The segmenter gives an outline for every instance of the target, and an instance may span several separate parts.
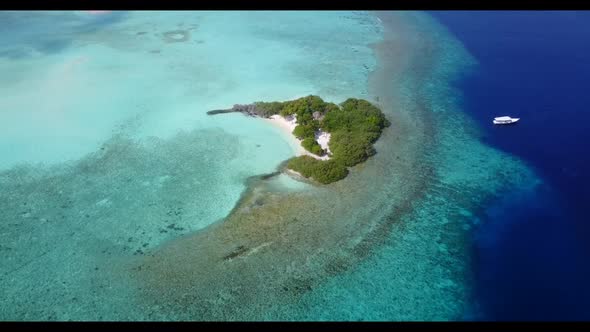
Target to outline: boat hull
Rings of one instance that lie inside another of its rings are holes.
[[[513,119],[511,120],[507,120],[509,121],[503,120],[493,120],[493,124],[498,125],[507,125],[514,124],[520,120],[518,119]]]

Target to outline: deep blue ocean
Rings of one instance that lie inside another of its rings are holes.
[[[484,133],[485,143],[517,156],[538,172],[545,183],[534,192],[514,192],[491,203],[482,217],[483,225],[473,233],[476,284],[475,295],[487,320],[590,320],[590,228],[588,210],[590,199],[590,123],[590,12],[548,11],[487,11],[465,12],[429,12],[450,30],[479,62],[478,68],[456,84],[464,93],[464,108],[479,124]],[[492,117],[504,115],[522,118],[520,122],[512,126],[493,126]]]

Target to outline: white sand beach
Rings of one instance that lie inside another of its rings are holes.
[[[296,126],[297,126],[296,115],[285,117],[278,115],[272,115],[271,117],[264,120],[269,122],[285,131],[292,140],[293,145],[296,147],[296,156],[304,155],[308,155],[317,159],[322,160],[328,160],[331,158],[327,155],[321,157],[311,153],[303,148],[301,145],[301,140],[297,139],[292,133]],[[330,153],[328,145],[330,138],[330,134],[322,131],[318,131],[315,136],[318,143],[322,148],[326,150]]]
[[[321,131],[316,132],[315,137],[316,140],[321,147],[329,153],[327,154],[331,154],[328,144],[330,140],[331,136],[331,134],[327,132],[324,132],[320,130]]]

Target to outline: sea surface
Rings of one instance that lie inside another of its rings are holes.
[[[473,267],[477,277],[477,296],[480,300],[485,319],[516,320],[590,320],[590,265],[590,251],[587,206],[590,201],[589,105],[590,97],[585,87],[590,81],[590,64],[587,60],[590,55],[590,13],[583,11],[497,11],[479,12],[436,12],[430,13],[449,29],[478,61],[478,69],[456,85],[465,95],[463,109],[476,121],[485,134],[482,142],[521,158],[543,178],[544,185],[533,191],[514,191],[489,204],[485,211],[483,226],[473,234],[476,240],[473,249],[478,261]],[[501,114],[523,118],[517,125],[509,127],[494,127],[490,119]]]
[[[584,149],[575,130],[558,129],[573,124],[552,115],[558,104],[564,113],[579,110],[583,100],[562,92],[554,100],[541,83],[557,84],[564,71],[584,75],[564,53],[583,55],[546,46],[538,28],[516,29],[527,43],[502,36],[521,20],[518,15],[404,12],[78,12],[1,12],[0,21],[0,105],[0,320],[436,320],[529,318],[537,312],[550,312],[558,318],[557,303],[572,304],[567,317],[583,316],[584,279],[583,242],[574,240],[588,230],[576,215],[588,186],[578,190],[574,201],[560,189],[564,182],[583,183],[585,164],[557,147]],[[353,169],[346,179],[328,186],[314,186],[274,172],[296,152],[285,133],[262,120],[235,114],[207,116],[205,112],[242,103],[291,99],[312,94],[337,103],[351,97],[368,99],[380,107],[392,123],[376,144],[377,155]],[[524,120],[512,128],[492,128],[489,122],[502,102]],[[507,69],[515,54],[523,58],[517,69],[533,68],[535,58],[553,79],[543,81],[543,71],[529,69],[531,85],[516,82],[526,76]],[[579,38],[557,38],[564,50],[583,42],[583,19],[575,13],[562,13],[568,23],[579,21]],[[564,79],[559,88],[579,91],[584,88]],[[477,15],[506,24],[472,23]],[[525,309],[523,304],[535,296],[547,299]],[[556,70],[554,64],[561,58],[566,69]],[[572,292],[572,280],[579,282],[579,292]],[[549,133],[565,134],[552,142]],[[506,42],[513,48],[490,48]],[[553,271],[540,277],[535,269]],[[538,55],[553,50],[551,58]],[[539,160],[552,161],[548,168]]]

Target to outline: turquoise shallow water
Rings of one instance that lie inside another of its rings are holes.
[[[388,199],[393,209],[385,209],[387,215],[374,217],[394,221],[387,235],[370,257],[304,295],[300,302],[276,315],[282,319],[309,320],[381,321],[394,320],[454,320],[471,319],[477,315],[479,305],[471,296],[471,285],[469,245],[469,231],[478,225],[478,214],[488,198],[503,195],[514,188],[536,187],[541,181],[520,160],[478,143],[479,131],[461,111],[461,92],[453,89],[450,83],[476,65],[475,61],[447,31],[429,16],[418,13],[406,14],[383,14],[379,16],[393,24],[385,32],[385,44],[391,44],[376,54],[382,56],[405,46],[409,60],[403,67],[403,58],[392,62],[404,70],[404,76],[391,75],[386,86],[379,77],[373,77],[373,83],[380,85],[372,91],[393,91],[394,101],[386,101],[385,105],[394,107],[398,117],[405,117],[416,125],[424,126],[418,137],[401,135],[402,139],[420,140],[422,150],[418,151],[416,171],[404,174],[419,178],[424,190],[421,197],[412,199],[408,210],[400,213],[394,196]],[[398,195],[409,194],[403,185],[388,178],[389,183],[382,186],[374,185],[375,189],[384,191],[378,200],[387,200],[386,189],[397,191]],[[378,152],[403,155],[404,151],[396,151],[387,143],[393,140],[387,136],[378,145]],[[400,42],[395,32],[405,34],[405,40]],[[398,25],[400,20],[406,27]]]
[[[441,27],[422,13],[373,14],[358,12],[196,12],[40,13],[3,13],[1,19],[17,23],[1,46],[0,69],[4,72],[0,102],[0,212],[1,294],[0,318],[12,320],[161,319],[292,319],[351,320],[457,319],[470,309],[465,236],[480,202],[522,182],[535,184],[534,176],[519,161],[479,144],[474,126],[460,113],[460,93],[448,87],[454,76],[475,64],[460,44]],[[208,118],[206,111],[259,100],[282,100],[313,93],[336,103],[348,97],[367,98],[379,104],[394,124],[377,144],[378,154],[340,183],[321,189],[281,175],[262,182],[255,177],[272,172],[295,152],[282,132],[266,122],[233,114]]]

